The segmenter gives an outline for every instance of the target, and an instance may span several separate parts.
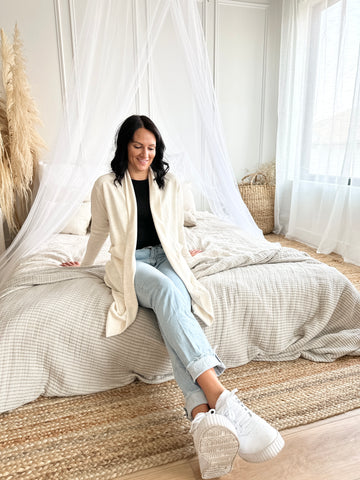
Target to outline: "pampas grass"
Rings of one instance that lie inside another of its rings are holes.
[[[1,159],[0,204],[9,228],[12,233],[17,233],[21,225],[25,220],[30,206],[33,180],[38,166],[40,151],[45,146],[36,129],[37,125],[41,124],[38,112],[30,93],[30,87],[27,79],[24,58],[22,52],[23,46],[17,24],[14,31],[13,45],[11,45],[5,33],[1,29],[2,78],[5,101],[2,102],[3,113],[1,115]]]
[[[3,215],[8,225],[10,232],[17,232],[19,225],[15,217],[15,191],[13,181],[13,177],[10,158],[10,144],[6,102],[0,97],[0,204]],[[13,48],[6,36],[3,30],[0,31],[1,41],[2,75],[3,93],[11,88],[12,82],[12,66],[14,62],[14,57]]]
[[[7,102],[2,97],[0,100],[0,131],[1,137],[0,160],[0,205],[4,217],[7,223],[10,233],[16,233],[19,228],[19,223],[16,217],[15,210],[15,205],[16,199],[13,175],[11,161],[10,146],[9,127],[7,113]],[[2,71],[2,79],[3,89],[2,93],[5,99],[10,90],[12,90],[12,80],[14,60],[14,52],[13,47],[10,43],[4,31],[0,29],[1,47]]]
[[[6,220],[10,231],[14,232],[18,230],[19,226],[15,216],[15,194],[13,186],[13,180],[10,159],[9,145],[8,130],[8,126],[6,112],[6,106],[3,100],[0,98],[0,204],[4,217]]]

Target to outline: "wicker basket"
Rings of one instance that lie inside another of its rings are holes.
[[[274,212],[275,190],[275,185],[271,185],[267,183],[256,183],[261,175],[267,182],[265,174],[251,174],[243,178],[242,182],[246,179],[250,179],[250,183],[241,183],[238,185],[243,201],[247,206],[257,225],[263,232],[265,234],[271,233],[274,228]]]

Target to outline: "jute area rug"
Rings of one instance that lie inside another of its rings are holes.
[[[41,398],[12,412],[0,415],[0,479],[53,480],[65,480],[116,479],[125,474],[187,458],[195,454],[189,429],[189,423],[184,416],[182,395],[174,380],[160,385],[148,385],[138,382],[125,387],[92,395],[63,398]],[[360,407],[360,357],[344,357],[332,363],[315,363],[300,359],[288,362],[252,362],[244,366],[227,370],[221,378],[228,389],[238,388],[240,396],[247,405],[280,430],[309,423],[345,412]],[[337,255],[321,256],[320,260],[338,267],[360,290],[360,267],[345,264]],[[269,235],[269,241],[280,241],[285,246],[293,246],[320,258],[308,247],[285,240],[275,235]]]

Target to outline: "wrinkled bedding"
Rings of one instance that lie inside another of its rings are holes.
[[[10,410],[35,399],[40,395],[61,396],[92,393],[126,385],[137,379],[150,383],[159,383],[172,378],[171,365],[152,311],[140,307],[137,319],[122,335],[105,338],[105,319],[113,297],[103,281],[108,245],[104,246],[94,267],[62,268],[58,264],[68,259],[79,260],[85,250],[87,237],[61,234],[55,236],[34,255],[25,258],[0,294],[0,412]],[[236,227],[228,225],[207,212],[196,212],[196,226],[185,228],[189,249],[201,249],[202,253],[191,258],[191,267],[195,275],[209,290],[214,303],[215,321],[210,327],[202,326],[211,343],[227,367],[240,366],[252,360],[290,360],[302,357],[315,361],[332,361],[344,355],[360,355],[360,294],[346,277],[333,268],[315,260],[304,253],[262,240],[252,238]]]

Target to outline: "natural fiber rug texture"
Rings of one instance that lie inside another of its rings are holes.
[[[270,234],[266,235],[266,239],[273,242],[280,242],[283,247],[295,248],[299,250],[303,251],[307,253],[318,260],[338,269],[342,273],[349,278],[349,279],[355,286],[360,291],[360,266],[358,266],[345,262],[341,256],[335,253],[327,254],[321,254],[316,252],[312,247],[308,246],[296,241],[287,239],[280,235]]]
[[[41,398],[12,412],[0,415],[0,479],[53,480],[65,480],[116,479],[128,473],[190,457],[195,454],[189,429],[189,423],[184,416],[182,395],[175,381],[156,385],[148,385],[138,382],[125,387],[93,395],[64,398]],[[332,363],[314,363],[303,359],[287,362],[252,362],[244,366],[227,370],[221,378],[228,389],[238,388],[240,396],[246,404],[280,430],[316,421],[360,407],[360,357],[344,357]],[[330,255],[320,259],[328,263],[332,262],[360,288],[360,268],[346,264],[337,256]],[[272,234],[269,239],[313,253],[308,247],[287,241]]]

